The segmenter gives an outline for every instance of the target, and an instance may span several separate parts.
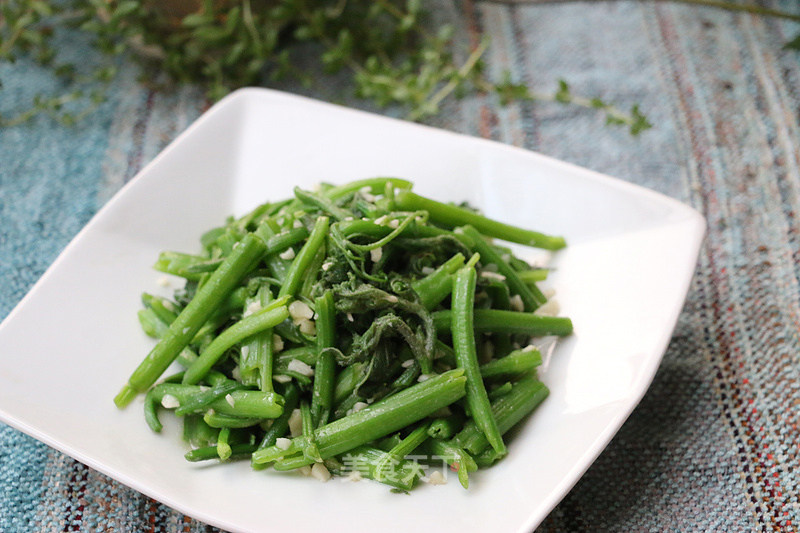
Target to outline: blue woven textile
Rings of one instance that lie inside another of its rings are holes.
[[[567,79],[575,93],[602,97],[626,109],[638,102],[655,127],[634,139],[622,128],[605,127],[598,112],[554,103],[513,104],[505,108],[483,95],[449,102],[431,125],[522,146],[651,188],[696,207],[708,220],[708,233],[685,307],[653,386],[603,454],[540,527],[540,531],[794,531],[800,517],[798,496],[800,389],[798,328],[800,324],[800,151],[800,54],[780,48],[800,28],[797,24],[670,2],[619,1],[513,5],[467,1],[436,3],[439,16],[457,23],[466,42],[484,31],[493,41],[486,60],[491,73],[507,71],[539,92],[553,93],[559,78]],[[128,180],[209,105],[199,92],[189,89],[166,95],[136,84],[136,69],[124,67],[107,104],[73,128],[61,128],[46,119],[0,131],[0,319],[8,314],[82,226]],[[136,492],[10,428],[0,425],[0,532],[55,531],[201,531],[208,527]],[[0,112],[21,108],[33,92],[53,87],[47,74],[25,63],[0,66]],[[366,107],[344,95],[338,82],[305,89],[287,83],[276,88]],[[66,40],[60,45],[70,54],[92,58],[84,42]],[[760,4],[797,11],[796,1],[763,0]]]

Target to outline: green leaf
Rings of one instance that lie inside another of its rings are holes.
[[[241,10],[239,6],[237,6],[232,8],[228,11],[227,16],[225,23],[225,32],[229,35],[235,30],[239,23],[241,19]]]
[[[49,2],[43,1],[33,1],[28,5],[42,18],[51,16],[54,12],[54,8]]]
[[[140,2],[132,0],[125,0],[127,1],[120,2],[114,10],[111,16],[111,23],[117,22],[121,20],[127,16],[139,10],[141,6]]]
[[[12,29],[16,31],[21,30],[35,22],[35,17],[32,11],[24,14],[15,20],[13,22],[11,25]]]
[[[81,23],[79,27],[82,30],[88,33],[99,33],[103,31],[103,27],[101,23],[97,19],[91,18]]]
[[[73,126],[76,122],[75,116],[69,113],[64,113],[58,118],[59,122],[65,126]]]
[[[19,41],[27,44],[34,47],[39,46],[43,43],[44,39],[44,35],[40,32],[36,31],[27,31],[27,30],[20,33],[19,37]]]
[[[48,46],[43,46],[39,51],[35,59],[42,65],[46,66],[50,65],[53,61],[55,57],[55,51],[52,47]]]
[[[62,64],[55,68],[54,72],[58,77],[67,78],[71,77],[75,75],[76,69],[73,64]]]
[[[308,40],[313,39],[314,33],[311,27],[307,25],[301,25],[296,27],[293,35],[297,39],[302,41],[304,40]]]
[[[794,38],[783,45],[784,50],[785,49],[796,50],[800,51],[800,33],[794,37]]]
[[[105,101],[107,97],[106,93],[102,91],[97,90],[93,90],[90,94],[90,101],[94,104],[99,104]]]
[[[515,84],[512,80],[510,71],[505,70],[502,75],[502,81],[499,83],[494,85],[493,88],[499,97],[501,105],[508,105],[510,102],[520,100],[531,100],[532,96],[527,86],[523,84]]]
[[[449,42],[453,37],[455,32],[454,27],[450,24],[445,24],[440,27],[437,32],[437,39],[442,42]]]
[[[227,66],[231,66],[237,63],[242,57],[247,48],[245,42],[237,42],[229,49],[225,55],[223,60],[223,64]]]
[[[413,28],[416,22],[416,18],[410,14],[408,14],[401,18],[399,23],[398,30],[402,32],[407,32]]]
[[[273,25],[270,24],[265,27],[262,34],[265,50],[266,52],[270,52],[275,49],[278,42],[279,34],[279,29]]]
[[[635,136],[648,129],[652,128],[652,124],[648,121],[644,114],[642,114],[640,110],[638,105],[632,105],[631,113],[634,119],[633,123],[630,129],[631,134]]]
[[[188,28],[192,28],[202,26],[213,22],[213,18],[205,13],[191,13],[183,18],[181,22],[182,26]]]
[[[554,97],[556,101],[563,103],[569,103],[572,99],[572,97],[569,86],[565,80],[561,79],[558,82],[558,89]]]
[[[604,102],[604,101],[598,98],[593,98],[590,100],[590,104],[593,108],[598,109],[604,109],[610,106]]]
[[[208,25],[196,28],[193,32],[194,36],[199,40],[209,44],[214,44],[224,40],[229,37],[230,33],[227,28]]]

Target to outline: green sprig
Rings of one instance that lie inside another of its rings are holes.
[[[42,114],[69,126],[94,111],[106,98],[120,61],[136,59],[141,67],[141,82],[163,88],[188,83],[203,88],[209,100],[217,100],[235,89],[291,76],[307,87],[312,83],[312,75],[299,67],[294,55],[309,42],[319,53],[318,65],[327,74],[349,69],[355,95],[382,107],[401,107],[411,120],[423,120],[438,113],[443,100],[477,91],[497,95],[500,102],[544,100],[598,110],[605,115],[607,124],[627,126],[634,136],[652,126],[636,104],[626,113],[604,100],[575,95],[563,79],[554,94],[538,94],[507,76],[493,82],[484,73],[483,55],[489,44],[485,38],[472,50],[461,50],[454,41],[454,29],[448,25],[436,26],[426,17],[421,0],[396,0],[317,2],[306,0],[194,0],[180,3],[137,0],[67,0],[57,3],[40,0],[6,0],[0,4],[0,62],[15,62],[24,58],[50,70],[61,84],[55,94],[39,94],[32,97],[28,108],[0,118],[0,126],[18,125]],[[74,30],[88,37],[101,55],[87,65],[62,62],[52,40],[55,33]],[[716,0],[675,0],[671,1],[729,9],[797,21],[800,16],[756,6]],[[800,37],[786,44],[786,48],[800,48]]]
[[[634,104],[628,114],[613,105],[597,97],[589,98],[575,95],[566,81],[562,79],[558,81],[557,90],[551,95],[531,91],[526,85],[512,82],[510,73],[506,72],[502,82],[487,88],[497,93],[501,103],[505,105],[513,101],[549,101],[572,105],[599,110],[605,114],[606,124],[624,126],[628,127],[631,134],[635,136],[652,127],[646,116],[642,113],[638,104]]]

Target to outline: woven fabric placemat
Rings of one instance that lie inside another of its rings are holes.
[[[655,127],[634,139],[623,129],[606,127],[598,112],[551,103],[499,105],[489,97],[477,96],[447,103],[432,125],[525,147],[651,188],[694,206],[707,218],[708,232],[683,312],[650,390],[602,455],[540,527],[540,531],[793,531],[798,520],[798,416],[800,389],[798,364],[800,191],[799,56],[780,48],[799,28],[776,20],[663,2],[616,1],[510,5],[501,3],[437,2],[437,10],[458,22],[466,41],[485,31],[493,41],[486,59],[490,72],[510,71],[514,79],[551,94],[560,78],[568,80],[575,93],[605,98],[626,109],[637,102]],[[136,84],[134,69],[126,69],[113,87],[112,98],[90,118],[67,130],[44,120],[0,131],[0,317],[5,317],[81,227],[128,180],[209,105],[200,93],[189,88],[167,95]],[[10,428],[0,425],[0,531],[204,531],[210,528],[148,498]],[[52,87],[48,75],[26,64],[0,67],[0,113],[20,106],[35,91]],[[287,83],[278,88],[365,107],[345,95],[337,82],[306,89]],[[761,2],[793,10],[795,2]],[[67,40],[75,54],[92,54]]]

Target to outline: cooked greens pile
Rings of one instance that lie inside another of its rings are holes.
[[[548,274],[517,258],[491,238],[552,250],[564,247],[565,240],[490,220],[470,209],[424,198],[411,191],[411,182],[394,178],[375,178],[309,191],[296,188],[293,198],[265,204],[202,235],[202,255],[163,251],[154,268],[187,280],[171,300],[145,293],[139,319],[147,335],[160,339],[114,400],[122,408],[140,393],[145,393],[145,418],[155,432],[162,430],[158,409],[170,409],[184,420],[184,437],[193,447],[187,460],[249,458],[255,469],[300,470],[325,480],[333,474],[372,478],[406,491],[425,475],[418,459],[446,462],[467,488],[469,472],[494,463],[507,453],[502,435],[536,407],[549,393],[535,375],[543,357],[531,340],[545,336],[571,334],[571,320],[541,311],[548,300],[536,284]],[[175,360],[185,369],[155,383]]]

